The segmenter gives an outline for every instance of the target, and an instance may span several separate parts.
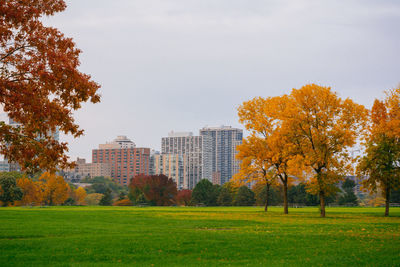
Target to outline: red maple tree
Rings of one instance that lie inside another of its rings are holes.
[[[142,193],[146,200],[152,204],[159,206],[166,206],[174,204],[177,193],[176,183],[170,178],[166,176],[161,174],[162,175],[154,175],[148,176],[144,175],[140,175],[133,178],[130,184],[131,195],[137,197]]]

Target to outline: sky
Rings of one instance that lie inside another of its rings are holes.
[[[91,162],[91,150],[119,135],[126,135],[140,147],[148,147],[159,150],[162,137],[172,131],[191,131],[197,134],[199,129],[205,126],[227,125],[244,128],[238,121],[237,108],[243,102],[258,96],[266,97],[284,94],[309,83],[332,87],[343,98],[349,97],[370,109],[375,98],[383,98],[383,91],[398,86],[400,82],[400,0],[343,0],[331,1],[309,0],[94,0],[67,0],[67,10],[44,19],[45,24],[56,27],[67,36],[73,38],[78,48],[82,49],[80,69],[100,84],[101,104],[85,104],[75,114],[76,121],[85,131],[85,135],[78,139],[62,135],[60,140],[69,142],[71,158],[83,157]]]

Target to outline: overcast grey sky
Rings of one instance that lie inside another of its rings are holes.
[[[326,1],[314,0],[122,0],[67,0],[68,9],[44,21],[48,24],[56,27],[73,39],[83,52],[81,56],[81,70],[91,75],[101,86],[102,100],[100,104],[86,104],[76,115],[76,120],[85,130],[85,136],[75,140],[65,136],[61,139],[70,143],[70,154],[73,159],[78,156],[91,160],[91,150],[101,143],[112,140],[118,135],[127,135],[139,146],[159,149],[162,136],[166,136],[170,130],[196,132],[205,125],[230,125],[239,127],[236,109],[242,102],[257,96],[272,96],[287,93],[308,83],[316,83],[333,88],[342,97],[348,97],[370,108],[375,98],[383,96],[383,90],[397,86],[400,81],[400,1],[396,0],[348,0]]]

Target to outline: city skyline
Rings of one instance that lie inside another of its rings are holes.
[[[107,141],[92,149],[91,163],[81,157],[77,157],[75,161],[76,165],[73,169],[63,169],[63,176],[72,181],[78,181],[85,177],[94,177],[99,176],[110,177],[116,182],[122,185],[128,185],[132,178],[139,175],[156,175],[163,174],[174,180],[178,189],[193,189],[200,180],[206,179],[215,184],[222,185],[231,180],[234,175],[239,172],[240,162],[236,158],[238,145],[242,144],[244,130],[223,125],[212,127],[204,127],[198,130],[198,135],[193,135],[193,132],[169,132],[167,136],[161,137],[161,151],[154,150],[151,146],[137,147],[135,142],[125,136],[118,136],[112,141]],[[4,170],[7,166],[0,166]]]
[[[309,83],[331,86],[342,98],[349,97],[370,109],[375,98],[383,98],[383,91],[397,86],[399,82],[398,70],[400,37],[396,34],[400,20],[400,5],[395,1],[347,1],[345,6],[341,2],[295,1],[185,1],[184,5],[180,1],[168,0],[130,1],[68,0],[66,11],[45,20],[46,24],[57,27],[67,36],[72,38],[83,52],[81,56],[81,69],[92,75],[93,79],[101,84],[102,102],[96,105],[84,104],[82,109],[75,113],[76,122],[85,130],[85,136],[78,139],[62,136],[61,140],[69,142],[71,159],[81,156],[89,158],[88,151],[97,144],[113,138],[118,135],[128,135],[140,146],[159,145],[159,135],[171,131],[194,130],[202,126],[226,124],[243,129],[238,122],[236,108],[243,102],[257,96],[277,96]]]

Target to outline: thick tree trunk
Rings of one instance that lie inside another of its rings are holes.
[[[389,216],[389,212],[390,200],[390,188],[391,187],[387,186],[385,194],[386,199],[385,200],[385,217]]]
[[[266,195],[265,207],[264,209],[266,213],[268,210],[268,199],[270,187],[270,184],[267,184],[266,187]]]
[[[320,191],[319,195],[320,199],[320,217],[324,218],[325,216],[325,193],[324,191]]]
[[[288,214],[288,191],[287,178],[286,180],[283,184],[283,190],[284,188],[283,194],[284,194],[283,198],[284,202],[284,214]]]

